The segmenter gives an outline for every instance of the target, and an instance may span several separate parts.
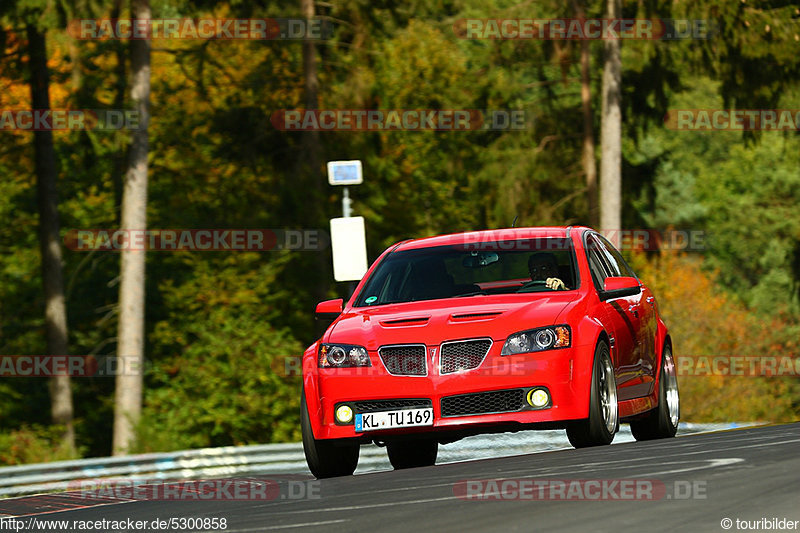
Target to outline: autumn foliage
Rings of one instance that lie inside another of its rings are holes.
[[[794,421],[800,413],[798,398],[800,387],[798,376],[777,376],[723,375],[731,372],[730,364],[706,365],[710,361],[723,361],[744,356],[751,358],[798,358],[797,324],[787,318],[756,315],[720,286],[716,273],[705,268],[702,259],[690,256],[664,252],[649,259],[642,255],[635,256],[633,260],[638,274],[654,291],[662,317],[670,330],[678,368],[682,405],[682,419],[694,422]]]

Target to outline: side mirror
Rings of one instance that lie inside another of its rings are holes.
[[[337,299],[329,300],[318,303],[315,310],[315,317],[318,319],[335,319],[343,312],[343,299]]]
[[[633,277],[610,277],[605,279],[603,291],[601,291],[599,295],[602,300],[606,300],[616,298],[635,295],[640,293],[641,289],[638,280]]]

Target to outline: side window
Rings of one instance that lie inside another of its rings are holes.
[[[602,289],[605,278],[615,275],[607,259],[602,251],[600,243],[591,235],[588,235],[586,242],[587,256],[594,283],[597,289]]]
[[[606,255],[612,263],[613,267],[619,272],[616,275],[638,278],[617,249],[603,237],[600,237],[601,244],[603,247]]]

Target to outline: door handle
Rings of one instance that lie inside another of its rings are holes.
[[[638,313],[638,306],[634,305],[630,305],[628,309],[629,312],[633,314],[634,317],[638,318],[639,314]]]

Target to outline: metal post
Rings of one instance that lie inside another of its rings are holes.
[[[342,204],[343,210],[343,217],[347,218],[351,216],[351,199],[350,199],[348,187],[345,186],[343,192]]]
[[[349,190],[347,186],[343,186],[343,191],[342,205],[343,211],[343,217],[347,218],[351,216],[351,200],[349,194]],[[352,297],[357,287],[357,281],[349,281],[348,284],[348,300]]]

